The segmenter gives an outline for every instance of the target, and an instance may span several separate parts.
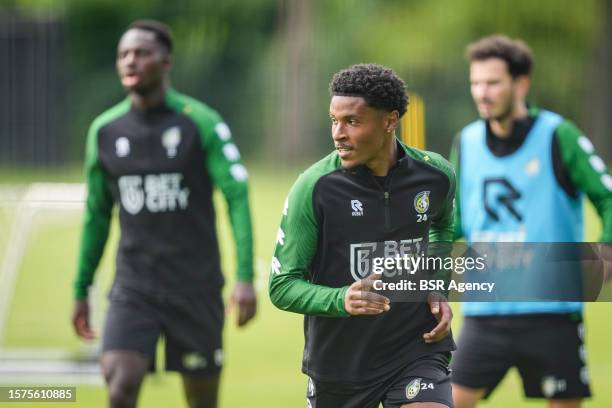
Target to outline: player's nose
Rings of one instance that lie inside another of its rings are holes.
[[[343,124],[339,123],[336,124],[332,126],[332,137],[334,141],[339,141],[347,139],[346,129]]]

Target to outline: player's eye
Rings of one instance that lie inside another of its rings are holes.
[[[136,56],[142,57],[146,57],[150,55],[152,51],[144,49],[140,49],[135,52]]]

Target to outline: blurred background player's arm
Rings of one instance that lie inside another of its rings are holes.
[[[463,238],[464,235],[462,230],[460,198],[460,165],[459,167],[460,159],[460,133],[454,139],[449,158],[449,160],[454,169],[456,178],[456,185],[454,207],[454,213],[453,240],[457,240]]]
[[[87,137],[85,159],[86,187],[86,199],[84,220],[78,259],[77,275],[74,284],[75,305],[72,318],[74,328],[77,335],[85,339],[93,339],[95,336],[90,326],[89,317],[88,291],[93,281],[94,275],[102,256],[109,232],[113,205],[113,199],[106,183],[104,172],[98,159],[98,151],[97,136],[102,122],[99,117],[91,126]]]
[[[229,299],[230,307],[237,306],[238,310],[237,320],[238,326],[244,326],[256,313],[256,297],[253,285],[254,274],[253,267],[253,240],[251,214],[249,204],[248,181],[248,173],[240,158],[240,153],[232,138],[229,128],[216,113],[201,106],[195,102],[190,105],[190,115],[198,125],[205,154],[206,169],[211,178],[214,185],[221,190],[227,203],[229,218],[235,243],[237,264],[236,282]]]
[[[553,148],[553,160],[555,167],[555,172],[560,183],[568,194],[575,194],[579,191],[584,191],[596,210],[601,220],[602,227],[600,255],[604,263],[604,280],[609,281],[612,277],[612,258],[611,254],[612,234],[612,178],[608,172],[604,161],[596,152],[592,143],[572,122],[566,120],[555,130],[555,140]]]
[[[310,315],[331,316],[349,316],[344,305],[344,300],[348,287],[334,288],[314,284],[308,281],[309,271],[316,251],[318,236],[318,228],[312,202],[312,192],[315,181],[309,180],[306,172],[300,176],[290,192],[286,202],[280,227],[277,236],[277,240],[273,258],[269,286],[269,293],[272,303],[281,310]]]
[[[585,193],[595,208],[602,221],[602,234],[600,241],[606,243],[612,243],[612,178],[608,172],[604,161],[597,154],[590,140],[572,123],[566,120],[555,130],[556,142],[553,153],[554,162],[557,162],[556,155],[560,156],[563,168],[555,171],[562,186],[568,194],[576,194],[580,191]]]

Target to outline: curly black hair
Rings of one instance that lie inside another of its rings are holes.
[[[398,111],[400,118],[407,111],[408,100],[405,83],[394,73],[392,69],[376,64],[356,64],[335,74],[332,79],[329,88],[331,96],[358,96],[364,98],[368,106],[385,110],[391,112],[395,110]]]

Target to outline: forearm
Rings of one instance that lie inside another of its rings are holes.
[[[248,192],[245,185],[243,190],[235,193],[227,199],[228,205],[229,216],[236,248],[237,266],[237,280],[243,282],[252,282],[254,274],[253,267],[253,240],[251,216],[249,207]]]
[[[348,287],[333,288],[314,284],[304,280],[301,278],[287,273],[282,276],[278,275],[272,278],[270,282],[269,292],[272,303],[279,309],[296,313],[310,315],[337,317],[349,316],[344,307],[344,298]]]
[[[78,260],[77,275],[74,283],[75,299],[83,299],[87,297],[88,293],[88,287],[92,284],[95,273],[103,253],[106,242],[108,237],[110,225],[110,215],[97,216],[90,212],[86,212],[85,219],[81,239],[80,250]]]

